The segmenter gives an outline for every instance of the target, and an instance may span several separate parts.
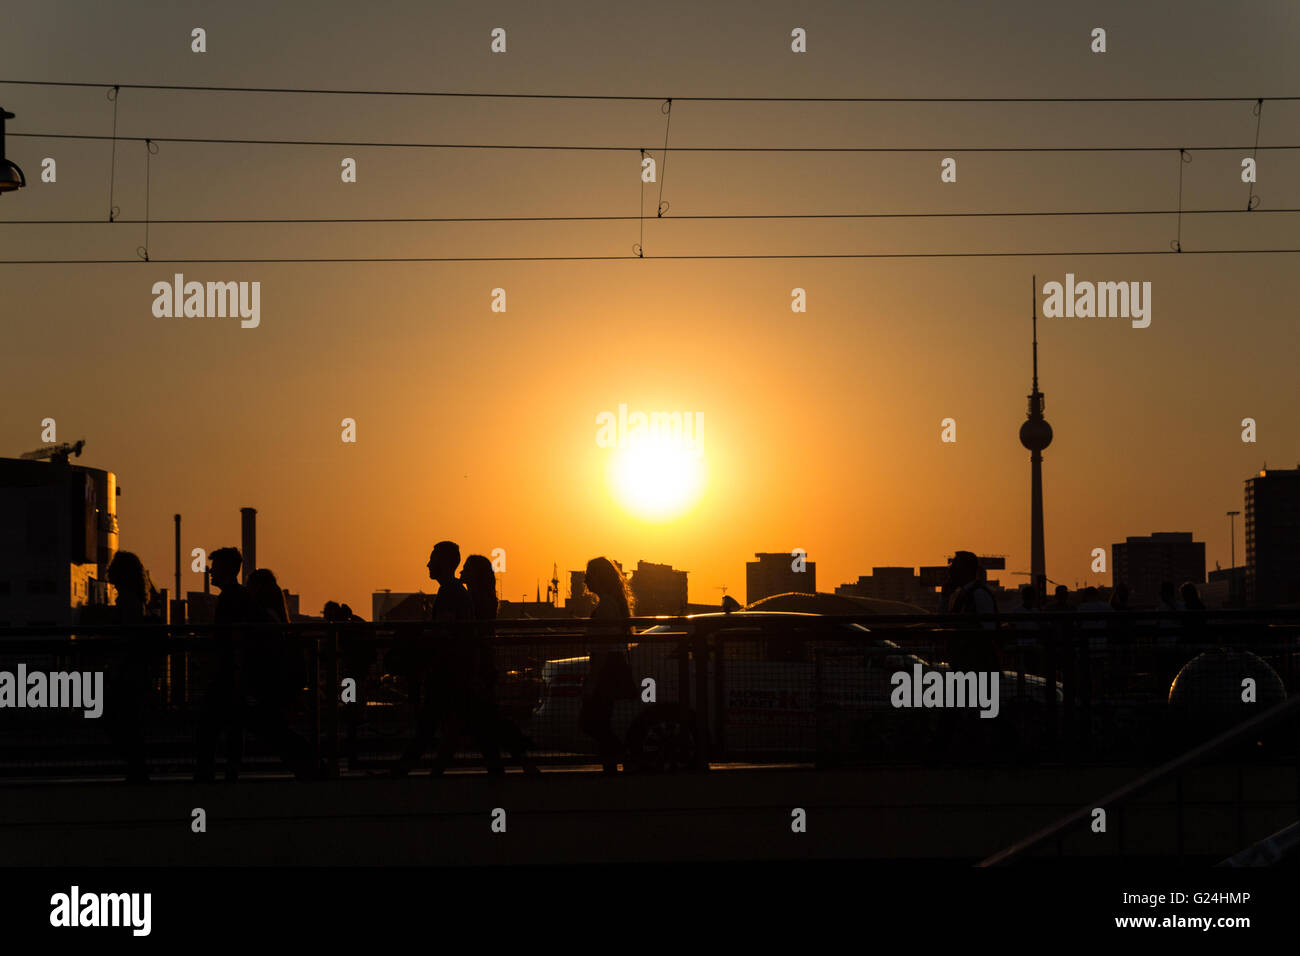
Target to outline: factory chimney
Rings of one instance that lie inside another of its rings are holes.
[[[241,551],[242,555],[241,584],[246,585],[248,576],[257,567],[256,560],[256,508],[244,507],[241,511]]]
[[[174,514],[174,521],[174,596],[170,607],[172,623],[185,623],[185,600],[179,596],[183,594],[181,587],[181,514]]]
[[[181,514],[174,514],[174,594],[181,595]]]

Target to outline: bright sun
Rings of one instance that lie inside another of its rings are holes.
[[[670,441],[647,441],[618,449],[611,461],[611,479],[617,498],[631,512],[646,519],[665,520],[681,514],[697,500],[704,485],[704,464],[698,450]]]

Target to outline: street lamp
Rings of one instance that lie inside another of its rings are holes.
[[[25,175],[17,164],[5,158],[5,137],[4,132],[6,119],[14,118],[15,114],[0,108],[0,194],[17,190],[26,185]]]
[[[1232,510],[1225,513],[1230,519],[1230,572],[1229,585],[1230,599],[1235,603],[1236,596],[1235,545],[1235,516],[1240,514],[1240,510]]]

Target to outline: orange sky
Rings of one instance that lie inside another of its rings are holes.
[[[122,547],[140,552],[160,586],[171,586],[171,514],[184,514],[184,549],[238,544],[240,505],[259,508],[259,556],[313,613],[330,597],[369,615],[371,590],[430,588],[423,566],[436,539],[457,539],[464,553],[506,549],[502,594],[514,599],[598,553],[689,568],[692,601],[716,602],[721,584],[743,598],[745,560],[755,552],[806,548],[824,591],[881,565],[939,564],[955,547],[1008,555],[1008,570],[1028,569],[1028,456],[1016,439],[1029,387],[1029,278],[1152,281],[1152,326],[1102,319],[1040,320],[1040,377],[1056,439],[1045,455],[1047,573],[1061,582],[1110,580],[1088,572],[1092,549],[1150,531],[1190,530],[1207,543],[1207,562],[1228,564],[1228,520],[1252,472],[1297,465],[1295,255],[945,259],[303,264],[3,265],[0,453],[14,456],[40,443],[40,420],[55,417],[61,440],[88,439],[82,463],[118,472]],[[954,4],[807,14],[773,4],[666,5],[638,13],[599,6],[452,5],[437,15],[421,4],[325,16],[319,24],[241,4],[166,10],[57,3],[24,8],[0,41],[1,78],[154,83],[696,95],[1088,96],[1296,94],[1300,15],[1287,3],[1259,4],[1249,19],[1214,4],[1095,4],[1074,15],[1013,3],[995,16]],[[679,104],[674,106],[664,191],[669,217],[653,219],[658,186],[647,186],[646,255],[761,253],[1163,249],[1174,235],[1174,217],[740,222],[671,221],[680,214],[1173,208],[1177,202],[1177,153],[962,154],[959,145],[1239,145],[1255,138],[1250,104],[1077,105]],[[122,135],[629,145],[612,153],[443,151],[163,144],[150,169],[152,217],[635,215],[639,145],[660,154],[664,130],[659,104],[244,95],[123,90],[117,128]],[[627,255],[640,233],[636,222],[570,224],[151,226],[152,257]],[[611,497],[594,417],[623,403],[640,410],[703,412],[708,485],[696,506],[675,521],[646,523]],[[27,170],[30,188],[0,200],[0,220],[102,217],[108,203],[108,144],[10,137],[8,153]],[[101,90],[0,85],[12,132],[109,132],[112,112]],[[189,279],[261,281],[261,324],[153,317],[151,285],[180,271]],[[144,227],[0,226],[0,258],[131,258]],[[1295,246],[1294,215],[1184,216],[1184,249]],[[935,145],[958,157],[958,183],[939,184],[937,154],[673,154],[672,145]],[[1246,201],[1235,152],[1198,152],[1184,172],[1185,208],[1236,208]],[[1296,151],[1261,152],[1259,192],[1266,208],[1300,207]],[[143,144],[119,144],[114,198],[126,219],[143,216]],[[1265,103],[1260,145],[1293,144],[1300,103]],[[1088,29],[1108,26],[1112,52],[1089,55]],[[189,53],[189,28],[207,24],[210,53]],[[508,27],[508,54],[487,53],[488,29]],[[809,54],[787,53],[793,25],[809,29]],[[342,156],[358,158],[358,183],[338,182]],[[45,155],[58,157],[59,183],[38,182]],[[1240,442],[1241,418],[1257,419],[1258,444]],[[358,421],[356,445],[338,440],[342,417]],[[808,313],[790,312],[793,287],[808,290]],[[940,443],[943,418],[957,419],[958,442]],[[495,287],[507,289],[508,312],[489,311]]]

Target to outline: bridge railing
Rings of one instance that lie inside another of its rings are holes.
[[[508,757],[525,751],[539,762],[592,762],[603,711],[628,763],[650,770],[707,766],[710,761],[793,761],[831,766],[913,763],[1122,763],[1147,767],[1294,694],[1300,677],[1300,610],[1216,612],[1045,613],[991,616],[836,616],[744,614],[632,619],[626,634],[610,633],[610,623],[581,620],[505,620],[457,629],[417,622],[245,626],[236,632],[210,625],[86,626],[0,629],[0,774],[7,776],[121,774],[125,739],[143,737],[151,772],[192,772],[195,734],[219,695],[244,696],[245,767],[277,768],[276,720],[303,737],[326,772],[386,768],[407,747],[429,700],[491,700],[492,733]],[[34,698],[30,675],[65,675],[58,693],[71,694],[71,674],[101,675],[101,716],[88,718],[85,707],[56,706],[54,682]],[[455,741],[460,761],[477,763],[474,735]],[[1264,741],[1257,759],[1293,750]],[[474,650],[448,655],[449,645]],[[593,656],[604,677],[592,677]]]

